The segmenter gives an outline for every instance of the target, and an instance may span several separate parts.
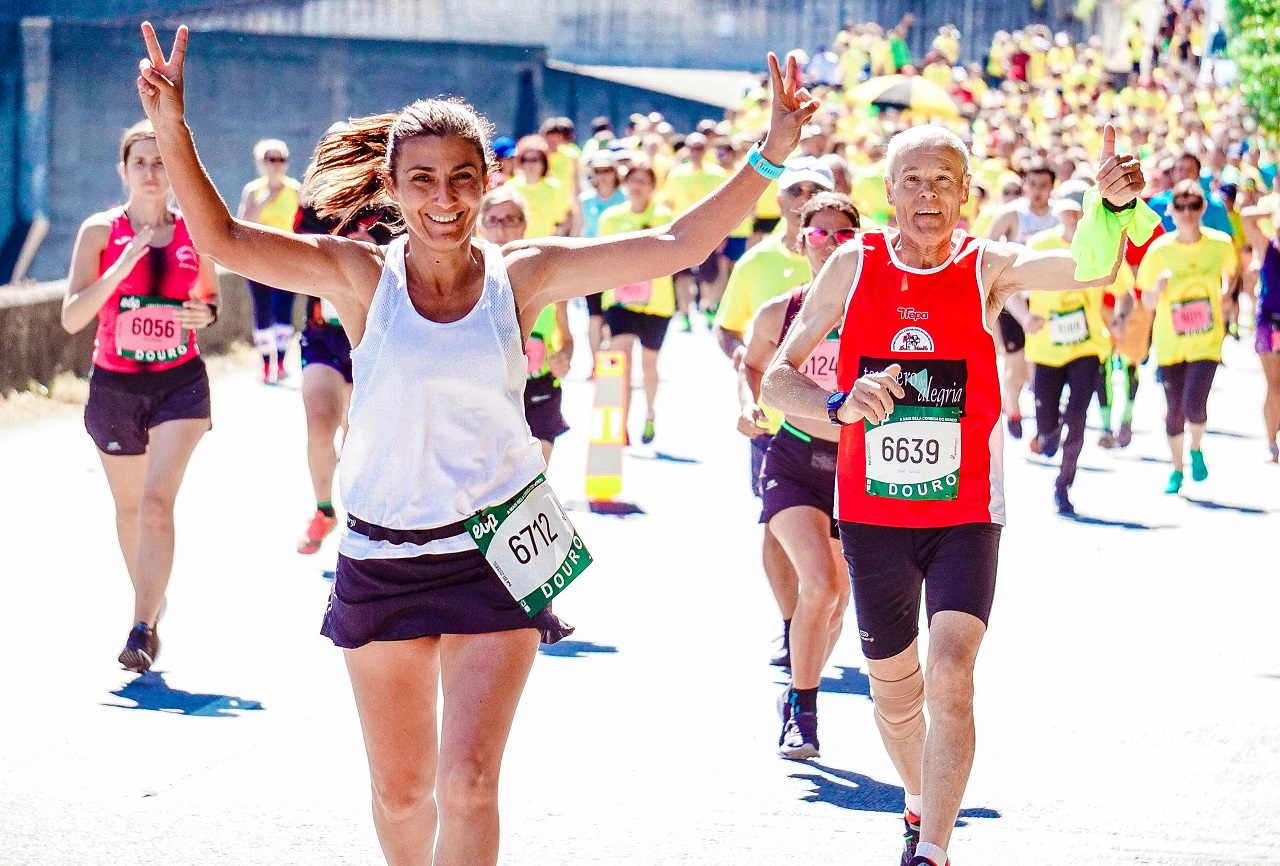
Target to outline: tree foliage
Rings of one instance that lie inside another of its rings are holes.
[[[1238,66],[1240,86],[1261,127],[1273,135],[1280,132],[1280,51],[1280,0],[1228,0],[1229,54]]]

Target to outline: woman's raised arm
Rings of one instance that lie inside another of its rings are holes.
[[[646,231],[600,239],[543,239],[519,242],[509,245],[505,254],[520,307],[538,311],[550,303],[623,285],[664,276],[704,261],[754,206],[770,182],[754,168],[744,165],[724,184],[671,223]],[[770,52],[769,62],[773,99],[771,125],[760,153],[770,163],[781,164],[796,147],[802,129],[820,105],[802,86],[794,57],[788,57],[784,73],[776,56]]]
[[[183,70],[188,38],[186,25],[178,27],[170,56],[166,59],[150,22],[141,24],[148,57],[140,61],[137,87],[144,110],[151,121],[169,179],[196,248],[225,267],[266,285],[329,299],[344,317],[366,309],[381,270],[380,255],[370,246],[325,235],[298,235],[234,219],[200,162],[185,118]]]

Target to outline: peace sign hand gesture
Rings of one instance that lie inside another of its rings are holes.
[[[769,129],[761,150],[766,159],[780,165],[798,145],[802,129],[811,119],[820,106],[819,101],[813,98],[809,91],[801,86],[800,74],[794,54],[787,57],[785,69],[781,68],[776,54],[770,52],[768,56],[771,83],[772,103],[772,115]]]
[[[1099,168],[1096,178],[1100,194],[1115,208],[1123,208],[1139,196],[1146,183],[1139,159],[1133,154],[1116,155],[1115,150],[1116,131],[1112,124],[1106,123],[1103,132],[1103,144]]]
[[[169,58],[165,58],[154,28],[150,22],[145,22],[140,26],[149,57],[139,61],[138,91],[145,113],[154,126],[158,127],[162,124],[181,123],[184,118],[183,85],[183,69],[188,38],[188,29],[184,24],[178,28]]]

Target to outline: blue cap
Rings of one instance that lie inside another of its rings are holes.
[[[515,155],[516,148],[516,144],[513,138],[506,136],[501,136],[494,139],[492,143],[492,148],[497,159],[508,159]]]

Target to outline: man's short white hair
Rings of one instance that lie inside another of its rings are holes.
[[[952,150],[961,158],[965,175],[971,174],[971,159],[968,149],[958,135],[944,127],[934,124],[916,126],[896,134],[890,139],[886,153],[886,176],[892,181],[894,179],[895,163],[903,151],[919,146],[944,147]]]

